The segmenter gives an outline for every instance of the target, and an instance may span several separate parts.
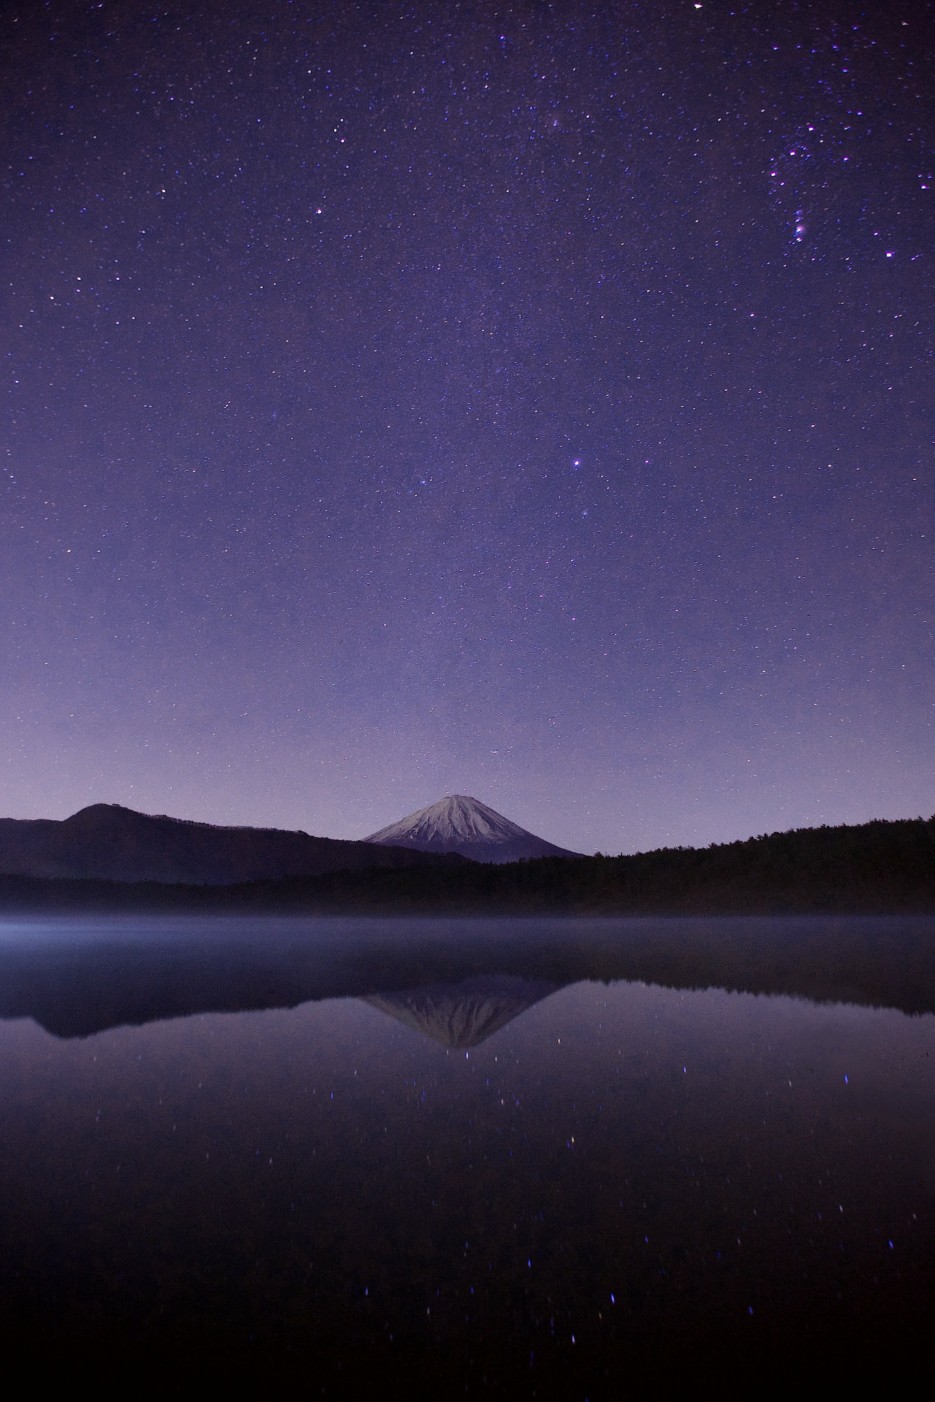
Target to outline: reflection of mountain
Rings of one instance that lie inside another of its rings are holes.
[[[440,983],[388,993],[369,995],[364,1000],[375,1008],[448,1047],[466,1048],[478,1045],[531,1007],[557,990],[558,984],[506,975],[485,975],[467,979],[457,983]]]
[[[894,1007],[909,1012],[935,1012],[935,919],[928,917],[878,918],[478,921],[215,919],[0,920],[0,1019],[29,1017],[59,1037],[85,1036],[111,1028],[203,1013],[282,1009],[325,998],[371,998],[375,1006],[450,1046],[475,1044],[556,988],[584,980],[636,980],[683,988],[711,987]]]

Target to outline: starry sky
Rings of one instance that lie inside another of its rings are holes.
[[[0,431],[0,813],[59,818],[98,800],[217,823],[254,823],[357,838],[451,792],[470,793],[549,840],[586,852],[702,844],[801,826],[935,811],[933,501],[935,294],[935,6],[870,4],[396,0],[229,0],[225,5],[35,0],[3,7]]]

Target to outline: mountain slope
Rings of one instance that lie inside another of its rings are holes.
[[[243,827],[224,827],[161,816],[151,816],[113,804],[94,804],[61,821],[0,819],[0,875],[219,885],[315,875],[342,870],[425,863],[426,858],[415,851],[388,851],[380,856],[368,843],[309,836],[305,832]]]
[[[529,832],[473,797],[462,795],[449,796],[382,829],[365,839],[369,843],[407,847],[427,852],[454,853],[485,863],[505,863],[528,858],[581,855],[561,848]]]

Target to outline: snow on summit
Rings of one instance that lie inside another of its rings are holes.
[[[369,836],[366,841],[387,845],[407,846],[427,851],[454,852],[481,862],[500,863],[535,857],[577,855],[539,838],[473,797],[462,795],[449,795],[430,806],[409,815]]]

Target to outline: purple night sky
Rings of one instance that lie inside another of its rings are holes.
[[[357,838],[453,791],[472,794],[548,840],[588,852],[706,843],[791,827],[933,812],[933,498],[935,419],[935,7],[931,4],[483,3],[311,0],[145,5],[139,0],[32,0],[3,9],[0,661],[0,817],[62,817],[97,800],[219,823],[255,823]]]

